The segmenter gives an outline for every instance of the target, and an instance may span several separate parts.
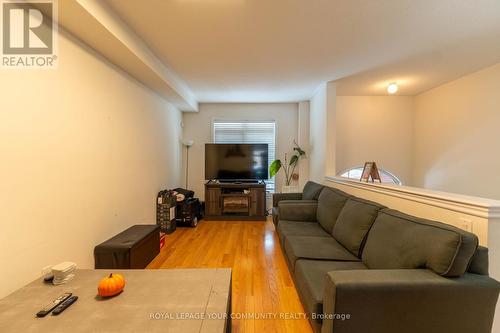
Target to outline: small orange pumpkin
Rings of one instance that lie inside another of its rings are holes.
[[[106,277],[101,280],[98,286],[98,295],[102,297],[108,297],[113,296],[119,294],[123,290],[125,285],[125,281],[124,277],[120,274],[115,274],[111,273]]]

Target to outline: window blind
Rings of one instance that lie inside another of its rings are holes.
[[[234,121],[214,120],[213,125],[213,143],[264,143],[268,144],[268,160],[269,166],[275,158],[275,121]],[[275,186],[274,178],[266,181],[267,189],[274,192]]]

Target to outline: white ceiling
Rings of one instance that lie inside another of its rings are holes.
[[[342,95],[386,95],[386,85],[394,80],[400,84],[400,95],[415,95],[443,83],[496,63],[500,61],[500,0],[141,0],[106,0],[110,5],[150,47],[163,62],[174,70],[191,88],[200,102],[274,102],[308,100],[320,83],[333,80],[338,81],[338,93]]]

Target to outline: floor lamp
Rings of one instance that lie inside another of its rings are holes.
[[[182,142],[183,144],[186,148],[186,177],[185,184],[187,190],[188,188],[188,179],[189,161],[189,149],[194,143],[194,141],[192,140],[186,140]]]

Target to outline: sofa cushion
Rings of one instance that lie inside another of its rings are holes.
[[[344,192],[339,190],[327,187],[324,187],[319,196],[318,201],[317,216],[317,220],[326,231],[331,234],[335,223],[345,203],[350,196]]]
[[[292,269],[293,270],[295,263],[298,259],[314,259],[325,260],[348,261],[359,261],[361,260],[352,254],[340,244],[331,236],[327,237],[295,236],[287,236],[284,243],[285,254]]]
[[[363,270],[368,268],[363,263],[359,262],[332,261],[318,260],[305,260],[301,259],[296,262],[294,273],[294,278],[297,288],[299,294],[306,311],[310,317],[312,313],[322,313],[323,296],[325,281],[325,279],[327,272],[340,270]]]
[[[377,216],[379,211],[385,207],[374,202],[354,197],[352,197],[347,200],[334,225],[332,233],[333,237],[352,253],[359,257],[361,256],[362,246],[371,227]]]
[[[310,181],[308,181],[305,185],[303,190],[302,197],[303,200],[317,200],[324,186],[320,184]]]
[[[317,200],[284,200],[279,203],[278,208],[278,213],[279,219],[287,220],[304,221],[311,221],[316,222],[317,208]]]
[[[316,222],[301,222],[293,221],[281,220],[277,227],[277,232],[280,239],[281,244],[284,245],[285,239],[289,236],[304,236],[327,237],[332,237]]]
[[[442,276],[453,277],[463,275],[466,271],[478,245],[478,237],[473,234],[443,223],[422,219],[389,209],[385,209],[380,212],[369,233],[362,256],[363,262],[371,269],[406,269],[427,268]]]

